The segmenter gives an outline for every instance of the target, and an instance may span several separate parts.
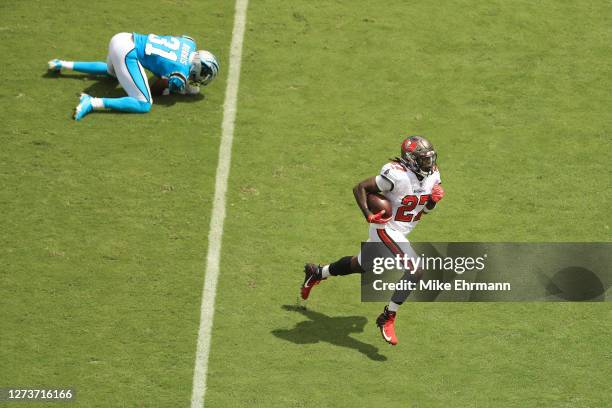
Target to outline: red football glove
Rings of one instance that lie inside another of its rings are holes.
[[[444,196],[445,192],[440,184],[435,184],[432,189],[431,196],[432,201],[436,203],[440,201]]]
[[[385,218],[383,218],[383,214],[386,212],[383,210],[378,213],[368,215],[367,220],[370,223],[381,224],[385,224],[391,220],[391,217]]]

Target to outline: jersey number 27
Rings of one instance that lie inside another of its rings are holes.
[[[415,215],[411,212],[419,205],[425,205],[430,198],[430,194],[426,194],[419,196],[413,195],[409,195],[405,196],[402,200],[402,206],[398,207],[396,212],[395,221],[404,222],[416,222],[421,218],[423,211],[421,211]]]

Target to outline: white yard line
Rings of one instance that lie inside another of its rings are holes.
[[[200,322],[194,371],[191,404],[191,408],[203,408],[206,389],[207,372],[214,312],[216,291],[220,266],[221,247],[225,214],[225,200],[229,175],[239,82],[242,49],[246,20],[246,15],[248,0],[236,0],[235,9],[235,14],[230,51],[229,68],[223,113],[222,136],[219,152],[218,166],[216,172],[215,189],[208,241],[207,259],[201,305]]]

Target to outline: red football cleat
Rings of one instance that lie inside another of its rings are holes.
[[[396,345],[398,342],[395,332],[394,325],[396,316],[396,312],[389,311],[386,305],[383,313],[380,314],[376,321],[377,326],[379,327],[383,338],[385,341],[392,345]]]
[[[305,301],[309,296],[310,292],[314,286],[319,284],[322,280],[319,266],[309,263],[304,266],[305,279],[301,288],[301,298]]]

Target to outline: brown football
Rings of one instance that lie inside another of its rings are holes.
[[[168,81],[167,79],[156,77],[152,77],[149,81],[151,92],[153,96],[161,96],[166,88],[168,88]]]
[[[368,207],[372,213],[376,214],[383,210],[385,211],[385,217],[388,217],[392,215],[392,206],[389,200],[386,199],[382,194],[378,193],[371,193],[367,195],[367,203]]]

